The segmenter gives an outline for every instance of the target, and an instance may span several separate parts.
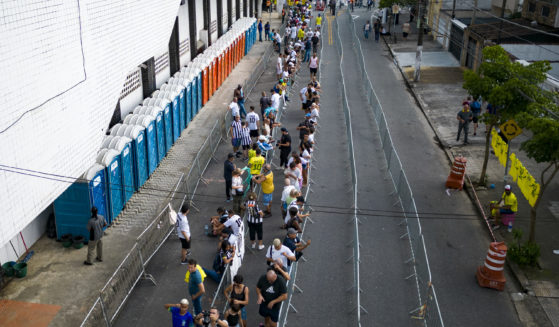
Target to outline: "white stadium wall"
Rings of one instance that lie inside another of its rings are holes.
[[[180,2],[176,0],[122,0],[116,1],[106,0],[88,1],[61,0],[44,2],[14,1],[0,3],[4,21],[1,32],[2,46],[0,71],[4,108],[0,124],[0,152],[2,156],[0,171],[0,208],[0,245],[2,249],[44,211],[71,183],[53,180],[53,175],[30,176],[35,171],[78,178],[93,164],[127,77],[140,64],[146,60],[167,53],[169,40]],[[168,68],[161,70],[156,81],[158,85],[168,74]],[[8,171],[9,167],[32,170],[20,174]],[[138,93],[130,93],[130,104],[140,100]],[[127,99],[122,99],[122,104],[128,106]]]

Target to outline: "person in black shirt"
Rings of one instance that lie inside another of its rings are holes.
[[[302,122],[298,125],[297,130],[299,130],[299,136],[302,141],[304,137],[304,135],[309,135],[310,127],[312,126],[312,122],[310,120],[311,116],[308,112],[306,115],[305,113],[305,121]]]
[[[279,318],[279,311],[281,306],[281,302],[287,299],[287,289],[285,281],[283,278],[278,276],[274,270],[268,270],[266,274],[261,276],[257,284],[256,292],[258,297],[257,302],[259,305],[259,314],[265,318],[265,327],[275,327]]]
[[[231,153],[228,154],[228,158],[224,163],[224,175],[226,191],[227,202],[233,201],[232,200],[231,192],[232,186],[232,173],[236,168],[235,163],[234,165],[233,161],[235,157],[235,154]]]
[[[280,150],[280,167],[285,168],[287,168],[287,164],[289,155],[291,152],[291,137],[288,132],[288,130],[284,127],[281,128],[282,135],[280,140],[277,144]]]

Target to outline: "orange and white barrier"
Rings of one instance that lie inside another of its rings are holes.
[[[505,286],[506,280],[504,274],[504,266],[506,258],[507,248],[504,242],[491,242],[490,246],[483,266],[479,266],[476,273],[476,277],[479,285],[483,287],[492,288],[503,291]]]

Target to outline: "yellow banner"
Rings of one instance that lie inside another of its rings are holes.
[[[509,158],[510,160],[510,166],[509,173],[515,183],[516,182],[520,190],[531,206],[533,207],[539,195],[540,190],[540,186],[535,179],[523,165],[521,161],[517,157],[515,153],[511,153]],[[493,129],[491,133],[492,134],[491,145],[501,165],[506,166],[506,156],[508,148],[508,144],[504,142],[495,129]]]

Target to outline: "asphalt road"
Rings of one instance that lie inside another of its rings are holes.
[[[469,216],[460,216],[477,213],[465,192],[455,192],[450,196],[446,195],[444,184],[449,172],[449,164],[443,152],[434,141],[435,136],[419,107],[415,103],[408,91],[384,43],[375,43],[373,39],[365,40],[363,34],[359,32],[371,14],[362,9],[357,9],[351,14],[356,15],[355,23],[366,59],[366,69],[385,113],[388,124],[392,132],[392,139],[397,150],[410,183],[420,217],[431,268],[433,283],[436,287],[443,318],[446,326],[520,326],[517,315],[509,295],[515,288],[511,277],[507,276],[508,283],[505,293],[479,287],[475,279],[475,272],[478,266],[483,264],[490,241],[478,218]],[[350,21],[341,19],[340,23],[343,26]]]
[[[507,293],[480,288],[474,280],[475,270],[484,260],[489,240],[476,219],[456,219],[455,213],[474,213],[474,208],[464,193],[445,194],[444,183],[448,173],[448,162],[433,140],[434,135],[408,92],[385,47],[370,39],[362,45],[368,59],[366,65],[393,133],[392,137],[411,184],[422,219],[422,224],[433,277],[446,326],[519,326],[514,309]],[[341,77],[339,57],[334,44],[328,44],[328,22],[324,19],[321,76],[322,85],[320,131],[316,137],[317,149],[313,155],[312,192],[307,200],[314,209],[312,216],[315,223],[307,226],[304,238],[312,238],[312,244],[305,252],[306,261],[300,263],[296,283],[304,292],[293,295],[292,304],[299,312],[289,311],[288,322],[289,326],[355,326],[355,293],[346,291],[353,285],[353,267],[349,259],[352,252],[353,229],[349,214],[339,214],[350,209],[352,203],[346,132],[340,97]],[[362,326],[417,326],[419,322],[410,318],[407,312],[417,307],[417,294],[414,281],[403,279],[411,273],[411,267],[404,262],[410,255],[408,241],[398,238],[405,230],[391,214],[380,214],[382,209],[396,214],[401,210],[396,203],[374,120],[366,106],[350,35],[347,15],[338,16],[344,50],[343,67],[351,111],[358,178],[358,208],[371,213],[360,216],[362,306],[370,313],[362,315]],[[173,235],[154,257],[147,270],[158,282],[157,286],[141,280],[116,321],[115,326],[144,326],[170,325],[170,314],[164,310],[163,303],[175,303],[184,297],[189,298],[184,278],[186,267],[179,264],[180,242]],[[193,239],[192,255],[205,267],[211,267],[217,240],[204,236],[203,227],[218,206],[225,205],[222,175],[222,162],[230,148],[229,143],[221,143],[217,153],[217,161],[210,164],[204,176],[210,183],[199,185],[197,206],[200,210],[189,215]],[[241,271],[250,290],[251,300],[248,308],[248,326],[257,326],[262,320],[257,313],[255,286],[256,280],[265,270],[264,253],[247,251]],[[308,69],[303,65],[281,123],[290,130],[294,141],[299,138],[294,128],[302,118],[298,93],[308,79]],[[274,237],[284,237],[284,231],[279,229],[279,205],[282,180],[274,170],[276,190],[273,202],[274,215],[264,221],[264,242],[268,246]],[[273,56],[265,73],[248,99],[248,105],[256,103],[261,91],[270,89],[275,77]],[[203,306],[208,309],[216,284],[207,279]],[[366,19],[358,17],[356,23],[358,31]],[[448,213],[436,219],[426,213]],[[359,8],[354,15],[364,14]],[[244,166],[240,159],[236,165]]]

